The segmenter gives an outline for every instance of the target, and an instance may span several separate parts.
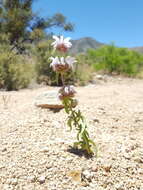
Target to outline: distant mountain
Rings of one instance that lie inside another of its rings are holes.
[[[73,45],[71,49],[70,48],[70,53],[75,54],[79,53],[83,53],[87,51],[87,49],[93,48],[91,49],[96,49],[102,46],[103,45],[105,44],[101,43],[90,37],[84,37],[86,38],[81,38],[77,40],[73,40],[71,41]]]
[[[75,54],[81,53],[85,53],[88,49],[95,49],[99,48],[104,45],[106,44],[97,41],[93,38],[89,37],[83,37],[85,38],[81,38],[76,40],[71,40],[72,44],[72,48],[70,49],[70,53]],[[141,47],[137,47],[127,48],[130,50],[136,51],[140,53],[143,53],[143,46],[139,46]]]
[[[128,48],[131,50],[133,50],[139,52],[139,53],[143,53],[143,46],[139,46],[139,47]]]

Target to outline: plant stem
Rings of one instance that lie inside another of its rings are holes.
[[[69,126],[71,130],[74,126],[75,128],[78,132],[77,134],[77,138],[78,142],[74,143],[75,148],[76,147],[80,146],[82,150],[86,151],[88,155],[90,155],[94,153],[93,147],[96,148],[96,146],[94,142],[90,139],[87,129],[87,125],[86,125],[83,117],[79,109],[77,112],[72,106],[72,99],[68,98],[68,99],[63,100],[63,102],[65,109],[66,113],[70,116],[68,116],[68,121],[67,123]]]
[[[64,74],[62,72],[61,75],[62,85],[65,86]]]

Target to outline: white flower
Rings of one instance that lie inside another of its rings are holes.
[[[60,51],[65,52],[70,48],[71,48],[72,45],[70,41],[68,40],[72,39],[70,37],[64,38],[63,36],[57,37],[58,36],[53,36],[53,38],[55,41],[51,44],[54,48],[55,49],[59,50]]]
[[[72,86],[65,86],[64,89],[65,94],[68,94],[72,92],[72,93],[76,92],[74,90],[74,86],[70,85]]]
[[[55,72],[56,70],[56,65],[59,65],[60,63],[59,58],[57,57],[53,58],[55,57],[53,57],[48,58],[52,60],[52,61],[50,65],[50,67],[52,67]]]
[[[66,58],[62,57],[60,59],[57,57],[53,58],[55,57],[50,57],[50,58],[52,61],[50,65],[50,67],[52,67],[54,71],[59,72],[66,72],[73,69],[73,65],[76,61],[77,60],[73,57],[67,56]]]
[[[64,98],[70,97],[68,98],[74,97],[74,96],[76,92],[74,89],[74,86],[70,85],[71,86],[63,86],[59,91],[59,97],[62,101]]]
[[[72,70],[73,70],[73,64],[77,62],[75,58],[70,56],[67,56],[65,59],[67,64],[69,65]]]

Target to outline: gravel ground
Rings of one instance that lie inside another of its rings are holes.
[[[98,157],[88,158],[81,154],[74,152],[71,147],[76,138],[76,134],[74,130],[71,133],[65,123],[66,117],[64,110],[54,113],[50,110],[37,108],[34,105],[34,101],[37,95],[44,91],[57,88],[46,87],[29,90],[23,90],[16,92],[0,92],[0,156],[0,190],[143,190],[143,80],[123,78],[112,78],[103,82],[103,81],[83,87],[77,87],[77,97],[79,101],[79,107],[82,111],[89,125],[89,130],[91,137],[96,143],[98,147]]]

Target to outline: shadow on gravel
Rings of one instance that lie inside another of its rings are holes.
[[[56,108],[52,109],[54,108],[49,108],[50,111],[54,113],[60,112],[62,109],[63,108]]]
[[[75,148],[70,146],[67,150],[68,152],[78,156],[80,157],[84,156],[85,158],[89,159],[93,157],[93,155],[89,155],[86,153],[87,152],[80,149]]]

